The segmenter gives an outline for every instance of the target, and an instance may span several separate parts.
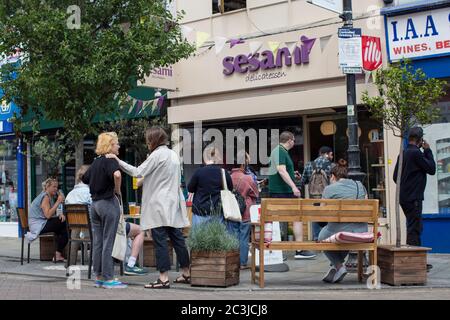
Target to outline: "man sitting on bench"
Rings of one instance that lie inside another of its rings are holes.
[[[334,167],[331,171],[330,185],[325,188],[322,197],[324,199],[367,199],[367,193],[365,188],[361,182],[348,179],[348,175],[347,168],[339,165]],[[344,263],[349,251],[324,251],[325,254],[331,263],[331,268],[322,280],[329,283],[337,283],[343,280],[343,279],[347,273]],[[368,223],[328,223],[320,232],[318,240],[321,241],[339,232],[354,232],[359,233],[368,231]]]

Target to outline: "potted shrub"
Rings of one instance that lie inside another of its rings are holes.
[[[190,231],[187,243],[190,250],[191,262],[191,286],[210,286],[227,287],[239,283],[240,264],[239,255],[239,242],[237,238],[228,233],[224,224],[219,218],[214,218],[209,222],[195,226]]]

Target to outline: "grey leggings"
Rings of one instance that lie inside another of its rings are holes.
[[[104,200],[93,201],[90,211],[93,235],[93,270],[97,277],[102,277],[105,281],[113,279],[114,273],[114,265],[112,256],[112,252],[119,221],[120,213],[120,209],[118,201],[115,197]]]

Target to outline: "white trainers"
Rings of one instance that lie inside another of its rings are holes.
[[[326,276],[321,280],[328,283],[332,283],[334,279],[334,277],[337,271],[334,267],[331,267],[326,275]]]
[[[346,275],[347,273],[347,269],[343,265],[339,270],[337,270],[336,274],[335,274],[333,279],[333,283],[338,283],[342,281]]]

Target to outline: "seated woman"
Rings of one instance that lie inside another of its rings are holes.
[[[367,193],[365,188],[361,182],[348,179],[348,175],[347,168],[343,166],[338,165],[332,168],[330,182],[332,183],[324,189],[322,196],[323,199],[367,199]],[[332,266],[325,277],[323,279],[324,282],[335,283],[341,282],[347,273],[344,263],[349,251],[324,251],[325,254],[330,261]],[[319,242],[339,232],[352,232],[359,233],[368,231],[368,227],[367,223],[328,223],[321,231],[318,238]]]
[[[57,250],[54,259],[57,262],[64,262],[64,258],[62,254],[68,242],[68,237],[64,214],[56,216],[56,212],[59,205],[64,203],[64,195],[58,192],[58,181],[52,177],[43,182],[43,191],[32,201],[30,208],[29,217],[28,219],[30,231],[27,235],[28,240],[31,241],[35,240],[39,235],[51,232],[57,233]]]

